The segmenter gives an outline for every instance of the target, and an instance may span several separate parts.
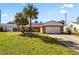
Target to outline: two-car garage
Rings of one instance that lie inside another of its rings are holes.
[[[61,33],[61,28],[59,27],[45,27],[46,31],[46,33]]]
[[[42,32],[45,33],[63,33],[63,29],[64,25],[62,23],[54,21],[50,21],[48,22],[43,24],[42,28]]]

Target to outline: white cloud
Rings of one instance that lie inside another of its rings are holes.
[[[68,11],[66,10],[62,9],[64,10],[60,10],[59,13],[66,13]]]
[[[7,13],[3,13],[2,16],[2,18],[8,16],[8,14]]]
[[[64,4],[64,5],[59,8],[73,8],[74,6],[74,4]]]
[[[75,6],[72,4],[64,4],[64,7],[73,8]]]

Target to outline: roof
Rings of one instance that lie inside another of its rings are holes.
[[[15,24],[5,24],[6,27],[17,27],[17,25]]]
[[[0,27],[6,26],[4,24],[0,24]]]
[[[40,27],[44,24],[39,23],[32,23],[32,27]],[[26,26],[26,27],[30,27],[30,24],[29,24],[27,25]]]
[[[63,26],[63,24],[59,22],[55,21],[49,21],[45,23],[40,24],[42,23],[32,23],[32,27],[36,27],[45,26],[51,25],[56,26]],[[26,24],[26,27],[30,27],[29,23],[27,26]]]
[[[57,21],[49,21],[43,24],[44,25],[54,25],[59,26],[63,26],[63,24]]]
[[[15,24],[0,24],[0,26],[9,27],[17,27],[17,25]]]
[[[63,24],[57,21],[49,21],[45,23],[32,23],[31,27],[32,25],[32,27],[36,27],[47,26],[51,25],[52,27],[52,25],[55,26],[63,26]],[[30,27],[30,25],[31,24],[27,24],[26,27]],[[21,26],[21,25],[20,24],[20,26]]]

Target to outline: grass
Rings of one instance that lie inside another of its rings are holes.
[[[47,34],[34,33],[30,34],[28,33],[25,35],[23,35],[19,32],[0,32],[0,54],[3,55],[74,55],[79,54],[79,53],[74,51],[71,49],[70,49],[62,44],[55,39],[57,38],[52,38],[47,36]]]
[[[72,35],[79,36],[79,32],[73,32]]]

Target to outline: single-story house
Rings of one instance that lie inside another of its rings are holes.
[[[17,25],[15,24],[0,24],[0,31],[2,31],[7,32],[5,31],[11,32],[19,30],[18,29]]]
[[[32,31],[35,31],[43,33],[63,33],[63,31],[64,25],[56,21],[49,21],[45,23],[36,23],[32,24]],[[28,31],[29,33],[30,29],[30,25],[29,24],[25,26],[26,31]],[[22,31],[22,26],[20,24],[19,29],[19,31]]]
[[[70,23],[65,26],[64,27],[64,31],[67,32],[67,28],[68,28],[73,32],[79,32],[79,23],[77,22],[74,22]]]

